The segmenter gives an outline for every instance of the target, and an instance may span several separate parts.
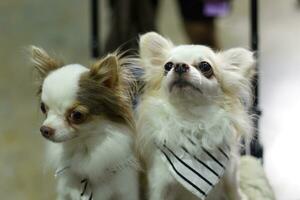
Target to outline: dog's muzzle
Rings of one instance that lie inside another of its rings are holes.
[[[179,75],[181,75],[189,71],[189,66],[187,64],[183,63],[176,63],[174,69],[175,72]]]
[[[193,89],[198,91],[198,92],[202,93],[201,89],[197,87],[188,81],[184,79],[180,78],[176,80],[171,83],[170,87],[170,91],[171,93],[174,87],[182,88],[189,87]]]

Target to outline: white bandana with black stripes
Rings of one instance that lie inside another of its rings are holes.
[[[176,148],[168,146],[167,142],[163,142],[165,143],[157,146],[160,150],[162,158],[167,165],[171,173],[178,182],[188,190],[198,197],[203,200],[207,197],[209,193],[213,188],[219,181],[224,174],[226,167],[229,162],[230,149],[228,145],[225,143],[214,149],[209,150],[202,147],[197,151],[197,155],[192,153],[188,148],[181,146]],[[190,144],[195,146],[196,144],[191,140],[189,140]]]

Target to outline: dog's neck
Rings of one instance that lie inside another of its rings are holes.
[[[96,127],[90,131],[83,134],[81,134],[85,136],[81,136],[68,141],[61,144],[62,146],[63,155],[62,162],[67,162],[74,156],[77,154],[82,154],[82,156],[88,156],[97,148],[101,148],[101,145],[106,142],[107,139],[111,133],[112,132],[123,134],[129,134],[127,133],[123,133],[130,130],[127,126],[114,123],[110,123],[108,127],[101,127],[103,126]],[[66,159],[66,161],[63,160]]]
[[[186,103],[182,102],[183,103],[175,103],[177,104],[172,103],[172,105],[174,108],[174,109],[181,118],[188,120],[193,120],[191,121],[197,120],[206,121],[213,120],[216,113],[222,109],[216,104],[208,102],[204,102],[200,103],[196,102],[190,102]]]
[[[84,135],[85,136],[80,136],[76,138],[72,139],[61,144],[64,152],[68,154],[72,154],[79,151],[89,151],[97,142],[97,145],[101,145],[99,143],[99,141],[104,141],[104,140],[107,135],[107,133],[106,132],[102,130],[98,130],[98,133],[96,133],[96,131],[85,132]]]
[[[52,158],[58,161],[56,166],[54,166],[61,176],[65,171],[71,169],[74,173],[83,174],[87,174],[91,172],[87,171],[83,172],[82,169],[87,170],[91,167],[97,167],[97,171],[101,173],[105,170],[110,167],[117,167],[122,163],[127,161],[131,151],[130,136],[125,132],[129,131],[129,128],[125,126],[116,124],[116,126],[111,126],[108,128],[97,129],[91,132],[84,137],[79,137],[61,144],[61,153],[55,155],[58,157]],[[103,158],[107,160],[104,163],[99,160]],[[62,173],[60,172],[62,169]]]
[[[168,103],[172,107],[174,108],[178,115],[188,120],[201,119],[205,120],[210,118],[217,112],[221,109],[219,105],[214,101],[210,99],[203,96],[199,96],[195,95],[194,97],[190,97],[174,95],[167,95],[163,92],[160,92],[160,95],[163,101]]]
[[[188,135],[194,135],[198,137],[205,144],[218,144],[222,141],[224,137],[231,135],[230,133],[229,126],[230,120],[226,111],[217,104],[212,102],[210,103],[190,103],[186,104],[183,100],[182,103],[176,104],[165,99],[154,98],[149,101],[151,106],[149,108],[153,112],[164,113],[161,118],[157,117],[154,113],[153,121],[154,120],[157,127],[160,127],[161,130],[159,134],[156,134],[158,141],[162,141],[167,140],[173,144],[177,144],[181,137]]]

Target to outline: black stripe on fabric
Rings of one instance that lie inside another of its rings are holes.
[[[229,157],[219,146],[218,149],[227,159],[228,161],[229,159]]]
[[[81,196],[83,196],[84,195],[87,188],[88,182],[88,180],[86,179],[84,179],[80,182],[83,183],[84,183],[83,192],[82,190]]]
[[[200,174],[195,170],[183,161],[170,149],[165,145],[164,145],[173,156],[186,167],[201,178],[202,179],[208,184],[211,186],[213,186],[213,184],[203,176]]]
[[[224,143],[225,149],[226,147],[229,151],[230,150],[230,146],[226,143]]]
[[[202,190],[198,187],[185,177],[179,172],[177,170],[173,164],[170,159],[165,152],[161,150],[162,154],[163,153],[167,160],[170,164],[173,169],[178,176],[179,176],[185,181],[189,184],[199,192],[206,197],[207,197],[207,194]]]
[[[89,200],[93,200],[93,193],[91,193],[89,199]]]
[[[195,146],[196,144],[191,138],[187,137],[187,138],[190,142],[191,143]]]
[[[217,163],[224,169],[225,169],[224,165],[219,161],[209,152],[204,148],[202,146],[203,151]]]
[[[196,156],[191,154],[185,147],[182,147],[183,150],[190,155],[193,156],[194,160],[195,159],[205,167],[216,176],[219,178],[220,178],[220,175],[216,172],[210,167],[202,161],[196,157]]]

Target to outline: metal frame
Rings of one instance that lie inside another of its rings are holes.
[[[101,48],[99,38],[99,33],[101,33],[100,26],[100,22],[99,24],[100,19],[99,12],[98,12],[100,9],[100,5],[98,4],[98,0],[91,0],[90,4],[91,14],[91,52],[93,58],[95,58],[99,57],[101,52]]]
[[[259,9],[258,0],[250,0],[251,27],[251,47],[255,54],[257,62],[256,63],[256,70],[257,72],[253,82],[254,101],[253,106],[253,114],[257,115],[256,116],[254,120],[255,130],[254,137],[250,144],[250,154],[256,157],[261,158],[263,157],[263,150],[258,140],[259,130],[259,120],[261,115],[261,111],[259,107],[259,18]]]

